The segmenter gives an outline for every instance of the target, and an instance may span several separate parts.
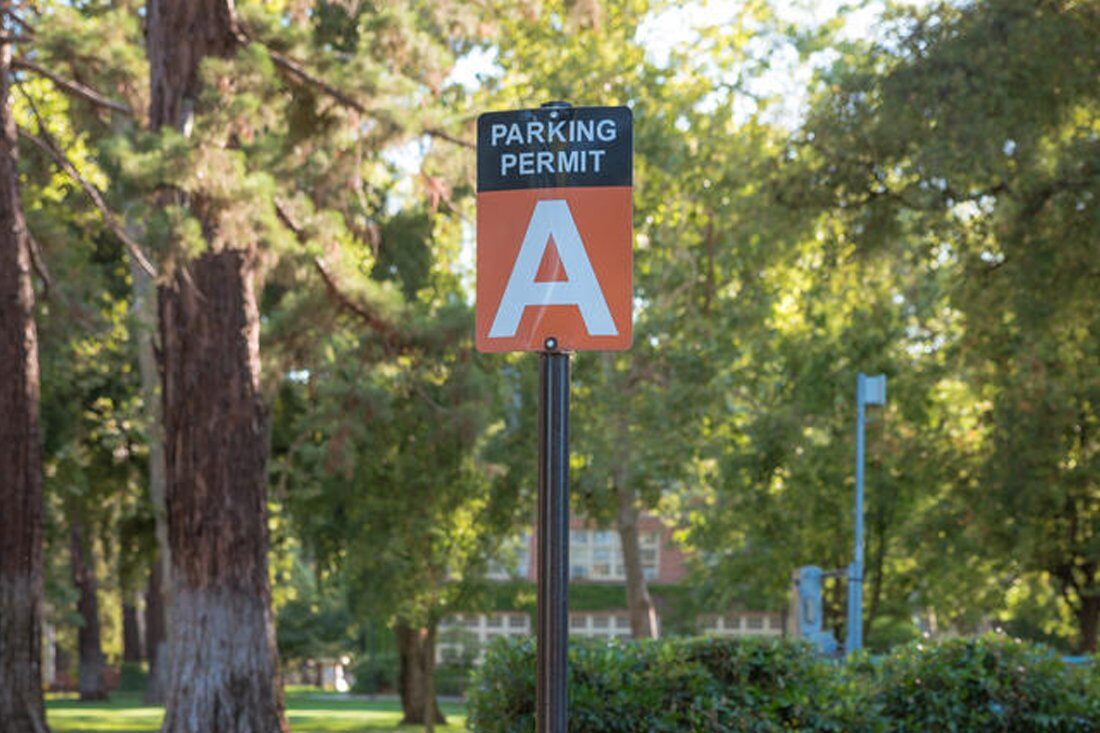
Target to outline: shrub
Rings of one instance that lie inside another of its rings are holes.
[[[142,667],[141,663],[137,662],[123,662],[120,668],[118,685],[116,689],[121,692],[140,692],[146,690],[148,674]]]
[[[938,644],[914,643],[895,650],[883,663],[867,701],[884,723],[883,729],[893,731],[995,731],[1027,733],[1042,731],[1100,731],[1100,706],[1098,690],[1087,669],[1069,669],[1049,648],[993,635],[975,638],[949,640]]]
[[[469,684],[472,666],[468,664],[454,663],[439,664],[435,669],[435,690],[437,695],[448,696],[464,696]]]
[[[677,732],[690,731],[752,731],[756,733],[794,729],[808,731],[839,731],[847,729],[836,715],[833,675],[806,645],[781,640],[675,639],[624,643],[574,642],[570,650],[570,731],[577,733]],[[477,733],[525,733],[534,730],[535,696],[535,647],[532,639],[494,642],[468,691],[468,722]]]
[[[382,692],[389,692],[395,689],[399,665],[399,660],[397,654],[378,654],[374,655],[366,655],[356,660],[351,670],[352,682],[351,692],[358,694],[374,694]]]
[[[684,732],[691,731],[768,733],[787,730],[868,733],[908,731],[1100,733],[1100,671],[1095,664],[1071,670],[1047,648],[998,637],[984,637],[937,644],[910,644],[877,661],[862,653],[846,663],[823,662],[808,645],[782,640],[754,639],[679,639],[637,642],[573,642],[570,649],[570,729],[572,733]],[[535,645],[533,639],[494,642],[467,692],[469,727],[478,733],[529,733],[535,729]]]

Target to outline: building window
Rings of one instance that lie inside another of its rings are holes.
[[[570,541],[570,576],[574,579],[607,580],[625,580],[625,571],[620,539],[617,532],[608,531],[572,530]],[[640,534],[641,559],[644,576],[650,580],[657,579],[659,570],[660,532],[648,531]]]
[[[525,532],[520,536],[506,543],[502,549],[502,560],[494,559],[489,561],[486,577],[492,580],[506,580],[517,577],[522,578],[527,577],[529,569],[530,555],[530,532]]]
[[[630,638],[631,632],[628,617],[603,613],[574,613],[569,616],[570,635],[576,637],[605,639],[622,638]]]
[[[470,660],[480,664],[484,655],[484,647],[495,638],[508,638],[529,636],[531,632],[531,622],[528,614],[514,613],[495,613],[491,614],[458,614],[445,618],[440,622],[436,648],[436,663]]]
[[[700,632],[706,635],[729,636],[777,636],[782,634],[781,621],[777,615],[758,612],[747,612],[743,613],[729,613],[722,615],[708,615],[699,617],[697,622]]]

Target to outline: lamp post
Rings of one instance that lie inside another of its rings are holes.
[[[855,482],[856,486],[854,520],[854,560],[849,566],[848,601],[848,627],[845,650],[849,655],[862,647],[862,595],[864,548],[863,527],[863,516],[865,444],[865,408],[869,405],[884,405],[886,397],[886,378],[883,374],[869,376],[861,372],[857,376],[857,416]]]

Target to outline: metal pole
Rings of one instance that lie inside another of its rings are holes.
[[[864,552],[863,529],[864,468],[865,398],[865,387],[866,375],[861,372],[857,376],[857,416],[856,439],[854,534],[854,559],[849,568],[848,591],[848,628],[846,642],[846,653],[850,654],[862,647],[862,593]]]
[[[570,360],[569,353],[558,352],[556,339],[548,338],[540,356],[539,421],[539,480],[538,497],[536,729],[537,733],[566,733],[568,716],[567,703],[569,496],[569,451],[568,442],[569,420]]]

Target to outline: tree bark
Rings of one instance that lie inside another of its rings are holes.
[[[617,509],[616,523],[622,552],[626,586],[628,610],[633,638],[659,638],[658,619],[655,606],[649,593],[642,562],[638,525],[640,514],[635,490],[631,486],[630,461],[631,457],[629,400],[633,397],[629,381],[621,387],[621,401],[615,409],[613,428],[615,435],[611,476]],[[604,354],[601,363],[604,378],[610,385],[614,378],[614,354]]]
[[[875,530],[876,540],[871,556],[872,560],[869,569],[870,591],[867,612],[863,621],[862,639],[866,642],[870,635],[873,623],[877,616],[880,608],[884,581],[884,571],[887,542],[886,534],[887,528],[887,523],[884,512],[881,508],[876,514],[876,520],[873,525]]]
[[[395,625],[395,634],[399,653],[400,665],[398,685],[404,715],[401,725],[424,725],[427,730],[432,730],[435,724],[445,725],[447,721],[441,712],[436,698],[434,682],[436,626],[432,624],[427,627],[414,627],[402,622]]]
[[[72,579],[78,594],[77,610],[82,620],[78,633],[78,688],[81,701],[94,701],[107,699],[103,681],[105,660],[102,652],[94,553],[87,537],[83,519],[79,510],[70,510],[70,543]]]
[[[144,657],[138,611],[133,594],[128,592],[122,604],[121,613],[123,634],[123,662],[140,663]]]
[[[4,733],[41,733],[46,730],[42,690],[41,649],[41,611],[43,592],[42,516],[43,512],[42,475],[39,418],[39,372],[29,240],[23,215],[18,181],[16,128],[11,109],[11,45],[0,41],[0,509],[0,711]],[[0,0],[0,34],[5,30],[12,3]]]
[[[164,565],[158,555],[151,567],[146,593],[145,624],[145,646],[148,659],[149,671],[147,686],[144,697],[145,702],[152,705],[163,704],[167,697],[168,681],[170,670],[170,653],[166,631],[166,595],[162,590],[162,582]]]
[[[267,566],[268,543],[266,493],[268,439],[267,418],[260,392],[259,326],[252,255],[229,247],[176,263],[159,290],[167,512],[172,586],[170,684],[163,733],[270,733],[287,730],[276,649]],[[205,57],[231,57],[241,43],[231,0],[147,1],[147,49],[150,62],[150,122],[154,131],[167,124],[187,134],[201,86],[199,67]],[[216,221],[201,220],[204,233],[216,231]]]
[[[1083,654],[1095,654],[1098,649],[1098,633],[1100,633],[1100,596],[1086,596],[1081,598],[1076,615],[1080,632],[1079,651]]]
[[[178,269],[160,293],[164,385],[163,390],[168,474],[167,499],[173,583],[170,689],[163,731],[167,733],[220,733],[224,731],[266,733],[287,729],[276,651],[267,565],[268,544],[266,494],[267,418],[260,393],[259,321],[248,256],[237,250],[203,254],[187,266],[189,275]]]
[[[657,613],[645,578],[641,554],[638,524],[640,512],[637,507],[635,492],[623,485],[616,485],[616,496],[618,503],[617,524],[623,556],[624,568],[626,579],[627,601],[633,639],[658,638],[659,632]]]

